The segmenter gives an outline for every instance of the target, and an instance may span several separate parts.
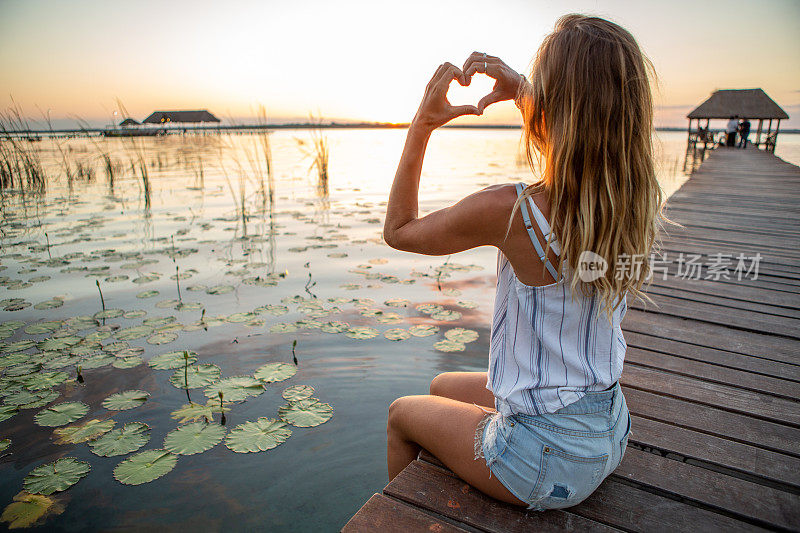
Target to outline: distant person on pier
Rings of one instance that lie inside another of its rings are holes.
[[[739,127],[738,120],[738,115],[734,116],[731,116],[727,124],[726,131],[727,137],[726,142],[726,146],[731,147],[735,147],[736,141],[736,134]]]
[[[740,139],[738,147],[746,149],[747,146],[749,133],[750,133],[751,125],[750,121],[745,117],[739,125],[739,133]]]

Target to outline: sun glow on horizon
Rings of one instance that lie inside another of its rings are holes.
[[[570,12],[594,13],[615,20],[631,31],[657,68],[660,82],[657,98],[659,125],[685,125],[684,113],[718,88],[761,87],[792,115],[787,127],[800,127],[800,21],[800,4],[775,0],[757,5],[735,0],[726,10],[680,1],[656,8],[627,2],[580,0],[555,5],[544,1],[508,1],[487,6],[478,2],[424,2],[416,0],[399,5],[354,0],[332,3],[317,1],[282,3],[239,0],[221,4],[209,1],[160,3],[153,0],[113,2],[82,0],[66,3],[33,0],[0,3],[0,67],[5,95],[11,94],[31,118],[40,118],[38,107],[60,120],[79,117],[94,123],[111,121],[118,97],[134,117],[140,120],[156,109],[208,109],[224,120],[253,116],[260,103],[273,121],[306,120],[310,112],[333,120],[407,122],[412,118],[431,74],[445,60],[460,66],[473,49],[499,56],[513,67],[525,73],[538,46],[560,15]],[[467,122],[518,123],[515,107],[507,103],[490,107],[483,116],[460,119]],[[732,32],[746,38],[741,46],[724,37]]]

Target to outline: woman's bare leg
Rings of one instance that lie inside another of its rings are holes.
[[[518,505],[527,505],[507,490],[490,472],[483,458],[474,459],[474,437],[477,425],[486,414],[474,404],[434,395],[418,395],[398,398],[390,405],[387,429],[388,446],[387,453],[388,471],[390,480],[414,460],[422,447],[432,453],[463,480],[484,493],[502,501]]]
[[[430,387],[430,394],[449,398],[467,403],[474,403],[478,405],[494,409],[495,404],[492,392],[486,389],[487,377],[487,372],[447,372],[437,375],[432,381]]]

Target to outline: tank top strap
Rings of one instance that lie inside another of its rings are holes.
[[[560,277],[555,268],[550,262],[540,242],[533,229],[532,223],[526,206],[526,202],[522,202],[520,205],[522,217],[527,231],[538,256],[556,282],[560,281]],[[538,212],[539,217],[546,222],[543,216],[534,203],[531,209],[535,217]],[[521,196],[523,189],[523,183],[516,183],[517,197]],[[550,233],[548,224],[547,231],[542,227],[540,222],[537,217],[537,222],[546,238]],[[551,242],[550,247],[558,254],[557,243]]]

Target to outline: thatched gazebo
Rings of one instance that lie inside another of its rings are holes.
[[[728,119],[732,116],[759,121],[754,144],[758,148],[763,144],[765,149],[774,153],[776,141],[780,126],[780,120],[789,118],[788,114],[760,88],[754,89],[724,90],[714,91],[710,97],[687,115],[689,122],[689,144],[687,152],[699,142],[705,144],[713,141],[709,136],[709,119]],[[769,120],[765,139],[762,144],[761,138],[764,120]],[[698,120],[696,128],[692,129],[692,123],[694,119]],[[699,122],[705,118],[705,125],[702,130]],[[772,131],[773,120],[777,120],[775,131]]]

